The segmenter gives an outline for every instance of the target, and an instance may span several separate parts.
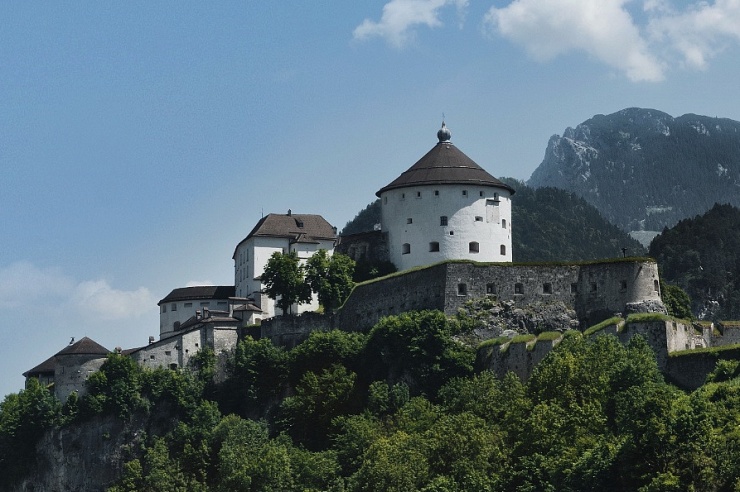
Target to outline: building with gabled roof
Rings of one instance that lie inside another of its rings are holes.
[[[253,299],[254,305],[262,311],[260,319],[267,318],[275,316],[275,301],[262,294],[263,286],[260,278],[271,255],[276,252],[283,253],[296,252],[301,261],[305,261],[322,248],[332,255],[337,237],[336,228],[330,225],[322,216],[313,214],[293,214],[290,209],[287,214],[269,214],[262,218],[242,241],[236,246],[233,256],[235,271],[235,293],[237,297]],[[293,306],[292,313],[298,313],[317,310],[319,306],[316,295],[311,303]]]
[[[75,343],[73,338],[69,345],[48,359],[23,374],[26,379],[37,378],[41,384],[51,387],[56,397],[64,402],[71,393],[75,392],[82,396],[85,390],[85,382],[89,375],[99,370],[110,351],[90,338],[84,337]]]
[[[204,309],[225,311],[229,311],[229,299],[235,296],[234,286],[192,286],[173,289],[170,293],[158,302],[160,310],[160,337],[165,337],[173,335],[179,330],[182,323],[195,316],[197,311],[202,313]]]

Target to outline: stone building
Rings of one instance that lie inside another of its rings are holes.
[[[22,374],[26,379],[37,378],[41,384],[51,387],[56,397],[64,402],[71,393],[75,392],[82,396],[85,390],[85,382],[91,374],[99,370],[110,351],[88,337],[84,337],[75,343],[73,338],[69,345],[45,361]]]

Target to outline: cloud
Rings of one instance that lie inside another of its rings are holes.
[[[377,22],[366,18],[353,32],[354,39],[363,40],[375,37],[383,38],[392,45],[399,48],[405,45],[413,36],[413,28],[420,25],[434,28],[442,26],[439,16],[440,9],[449,5],[455,5],[461,17],[468,4],[468,0],[392,0],[384,5],[381,20]]]
[[[156,305],[156,301],[148,289],[143,287],[130,291],[114,289],[103,279],[78,281],[54,268],[42,269],[25,260],[0,268],[0,308],[29,312],[43,312],[56,317],[79,316],[89,319],[106,321],[136,318],[149,311]]]
[[[654,43],[662,43],[677,53],[683,66],[695,69],[706,69],[708,60],[724,49],[728,44],[740,42],[740,0],[717,0],[713,3],[702,2],[689,6],[685,12],[677,12],[665,4],[659,4],[658,11],[660,15],[651,18],[648,25],[648,31]],[[649,4],[645,8],[653,6]]]
[[[523,46],[530,55],[539,60],[547,60],[572,51],[582,51],[626,74],[632,81],[658,81],[664,79],[664,63],[651,53],[648,44],[642,36],[639,29],[624,6],[630,0],[601,0],[597,2],[590,0],[516,0],[502,8],[492,7],[485,16],[484,23],[489,29],[514,42]]]

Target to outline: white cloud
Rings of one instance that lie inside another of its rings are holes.
[[[127,319],[139,317],[154,306],[156,302],[148,289],[142,286],[133,291],[126,291],[114,289],[104,280],[82,281],[76,286],[70,299],[73,306],[81,311],[85,316],[106,321]]]
[[[677,51],[685,67],[696,69],[706,69],[709,60],[725,48],[727,44],[740,41],[740,0],[717,0],[713,2],[700,2],[691,6],[684,12],[677,12],[667,7],[661,8],[661,15],[653,17],[650,21],[648,27],[651,37],[654,41],[664,43],[669,49]]]
[[[379,37],[383,38],[392,45],[399,48],[405,45],[413,36],[412,28],[422,25],[432,28],[443,26],[438,16],[440,9],[449,5],[455,5],[461,16],[468,4],[468,0],[392,0],[384,5],[381,20],[377,22],[366,18],[353,32],[353,37],[358,40],[364,40],[374,37]]]
[[[89,319],[106,321],[136,318],[149,311],[156,305],[156,301],[148,289],[143,287],[130,291],[114,289],[104,280],[92,280],[78,281],[54,268],[42,269],[25,260],[0,268],[0,308],[30,312],[42,312],[56,317],[79,316]]]
[[[590,0],[516,0],[502,8],[491,7],[484,19],[485,25],[502,36],[522,46],[536,59],[546,60],[571,51],[582,51],[623,72],[633,81],[658,81],[664,78],[664,64],[652,54],[630,14],[623,6],[630,0],[601,0],[597,2]]]

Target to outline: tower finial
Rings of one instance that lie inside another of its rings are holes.
[[[444,112],[443,115],[442,125],[440,129],[437,133],[437,136],[440,143],[443,142],[447,142],[451,139],[451,134],[450,130],[446,127],[446,124],[444,118]]]

